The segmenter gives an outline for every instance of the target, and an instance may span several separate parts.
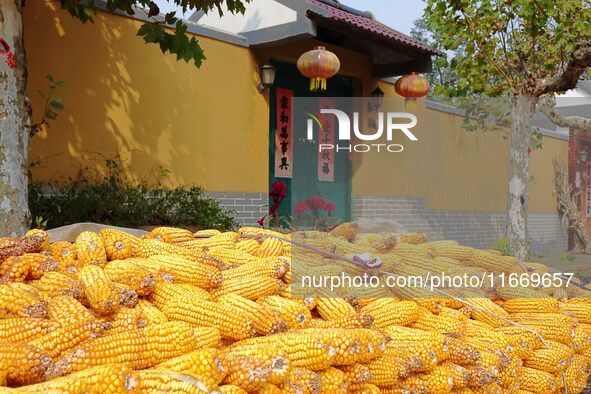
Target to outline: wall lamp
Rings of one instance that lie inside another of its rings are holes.
[[[577,163],[580,164],[586,163],[588,158],[588,152],[585,150],[580,150],[578,154]]]
[[[258,89],[260,93],[268,89],[274,84],[275,80],[276,72],[276,68],[272,65],[267,63],[260,68],[260,77],[261,81],[259,82]]]
[[[384,92],[377,86],[371,93],[371,97],[369,102],[368,105],[368,111],[370,112],[376,110],[378,110],[382,105],[383,100],[384,96]]]

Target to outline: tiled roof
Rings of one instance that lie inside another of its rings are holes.
[[[307,0],[312,4],[327,11],[328,16],[323,16],[328,19],[350,25],[354,27],[376,35],[416,49],[420,51],[439,56],[440,52],[405,35],[381,23],[374,19],[354,14],[345,10],[337,8],[317,0]]]

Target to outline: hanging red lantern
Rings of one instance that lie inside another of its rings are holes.
[[[395,89],[398,94],[403,97],[411,99],[414,99],[426,96],[429,90],[429,82],[423,77],[419,75],[415,72],[412,72],[411,74],[403,76],[396,81],[395,85]]]
[[[299,72],[310,79],[310,91],[326,90],[326,80],[338,73],[340,66],[340,62],[337,56],[333,53],[327,50],[323,46],[319,46],[312,50],[301,55],[297,63],[297,65]]]

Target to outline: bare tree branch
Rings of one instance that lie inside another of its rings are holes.
[[[564,116],[556,109],[556,101],[554,97],[543,97],[539,99],[538,106],[539,110],[551,121],[558,126],[572,128],[578,131],[591,132],[591,118],[587,118],[579,116]]]
[[[586,41],[577,46],[577,48],[573,51],[567,64],[560,74],[550,79],[540,81],[536,84],[533,95],[538,97],[546,93],[561,92],[575,88],[581,76],[591,65],[591,41]]]

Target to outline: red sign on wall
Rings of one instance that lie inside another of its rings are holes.
[[[324,116],[323,122],[324,126],[318,133],[318,142],[319,146],[318,153],[318,180],[326,182],[334,182],[334,170],[335,158],[333,149],[320,151],[320,144],[327,144],[334,145],[336,118],[333,116]],[[329,108],[331,109],[335,107],[335,103],[333,99],[329,98],[319,98],[319,109]]]
[[[292,99],[294,95],[293,90],[278,88],[276,90],[276,120],[275,143],[275,177],[280,178],[291,178],[293,171],[293,158],[292,135]]]

